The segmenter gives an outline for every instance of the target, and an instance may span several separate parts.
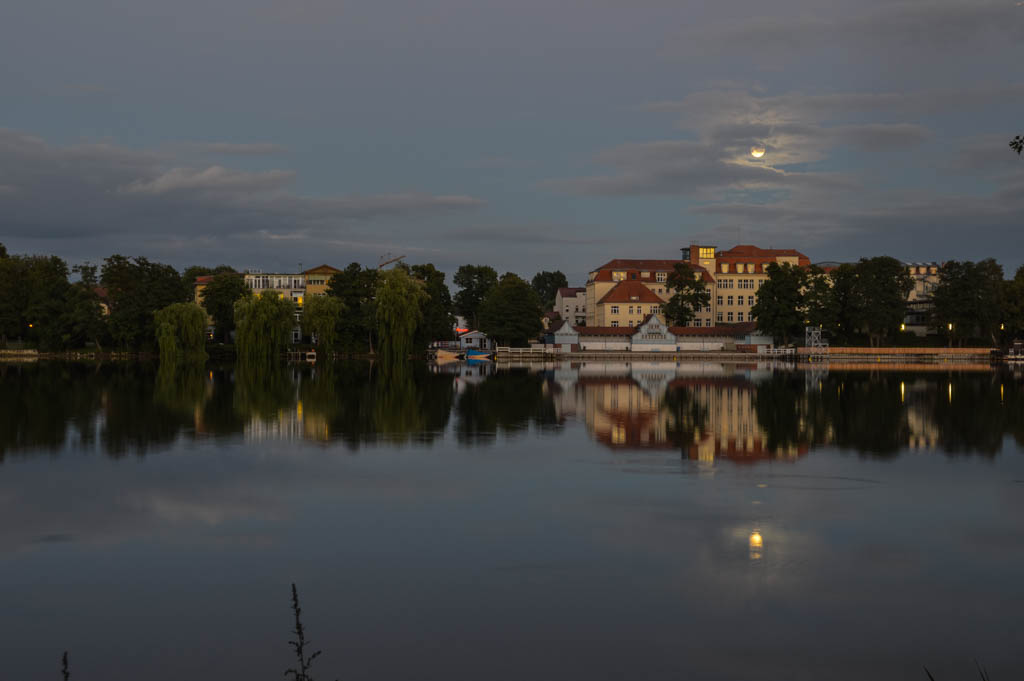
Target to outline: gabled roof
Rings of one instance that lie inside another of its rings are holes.
[[[647,303],[660,304],[664,302],[660,297],[650,290],[650,288],[640,281],[632,280],[623,280],[605,294],[598,302],[599,304],[610,303]]]
[[[750,262],[761,263],[772,262],[779,257],[798,257],[798,264],[804,266],[810,265],[810,259],[804,254],[794,249],[766,249],[751,245],[737,245],[730,249],[718,252],[715,259],[720,262]]]
[[[303,274],[322,273],[339,273],[343,271],[333,267],[326,264],[325,264],[309,269],[303,272]]]
[[[585,293],[586,289],[578,287],[562,287],[558,289],[558,294],[564,297],[574,297],[581,293]]]
[[[630,269],[648,271],[671,271],[677,263],[684,262],[678,259],[614,259],[595,269],[595,271],[607,269],[626,270]]]
[[[486,334],[478,330],[471,330],[466,332],[459,335],[458,338],[463,338],[468,336],[472,336],[476,337],[477,336],[486,337]]]

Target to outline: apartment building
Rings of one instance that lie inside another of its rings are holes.
[[[325,264],[308,270],[303,273],[305,279],[306,295],[313,297],[318,296],[325,296],[329,287],[330,281],[333,276],[341,272],[341,270]]]
[[[559,317],[573,325],[584,325],[586,321],[586,288],[580,287],[562,287],[557,290],[554,306],[554,312],[558,313]]]
[[[660,312],[662,305],[670,299],[671,293],[667,285],[668,277],[680,260],[613,259],[589,273],[586,289],[586,325],[611,327],[628,326],[638,326],[648,314]],[[700,266],[695,266],[697,274],[708,286],[715,282],[710,274]],[[711,326],[712,310],[709,306],[698,315],[702,325]]]
[[[245,284],[256,296],[268,291],[274,291],[284,298],[290,299],[296,306],[294,318],[295,322],[292,332],[292,342],[300,342],[302,337],[301,324],[302,308],[306,291],[306,278],[304,273],[265,273],[260,270],[247,270],[244,274]]]
[[[934,332],[931,322],[932,300],[932,295],[939,282],[939,271],[941,264],[937,262],[920,262],[916,263],[904,263],[914,283],[913,287],[908,295],[907,310],[904,320],[904,329],[913,333],[918,336],[926,336],[930,331]]]
[[[767,266],[772,263],[808,267],[811,263],[807,256],[793,249],[766,249],[751,245],[740,245],[720,252],[715,246],[695,244],[681,249],[681,260],[642,260],[620,259],[611,260],[589,274],[586,290],[586,320],[588,326],[638,326],[646,314],[660,310],[660,306],[669,300],[672,294],[667,285],[668,276],[679,262],[688,262],[707,287],[710,295],[709,304],[697,311],[689,326],[708,327],[719,324],[742,323],[752,321],[751,310],[756,303],[757,291],[767,278]]]

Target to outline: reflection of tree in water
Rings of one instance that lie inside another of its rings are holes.
[[[513,369],[506,371],[498,371],[477,384],[466,384],[456,403],[457,420],[456,433],[458,440],[465,443],[493,442],[498,432],[511,433],[525,430],[532,424],[543,429],[557,429],[561,426],[554,403],[552,391],[542,375],[524,370]]]
[[[756,407],[759,423],[766,432],[770,448],[802,443],[812,445],[830,444],[867,454],[887,457],[897,455],[915,437],[934,443],[947,453],[992,455],[1000,451],[1004,434],[1013,434],[1021,442],[1020,434],[1024,428],[1024,407],[1020,382],[1003,373],[959,373],[939,374],[892,372],[836,372],[809,383],[801,372],[777,372],[757,386]]]
[[[240,364],[236,365],[235,374],[234,404],[237,412],[245,419],[252,418],[268,421],[275,419],[282,411],[294,408],[296,401],[296,384],[291,367],[274,362],[263,365],[251,365]]]
[[[203,362],[176,362],[167,361],[160,362],[157,372],[154,393],[154,401],[167,409],[184,414],[194,415],[197,409],[201,407],[207,398],[208,388],[207,373]]]
[[[666,436],[668,440],[688,454],[689,450],[698,439],[699,434],[707,431],[709,419],[707,407],[701,404],[692,388],[685,386],[670,386],[666,391],[661,404],[661,409],[667,413]]]
[[[308,377],[304,375],[299,390],[307,432],[313,435],[323,433],[322,439],[340,438],[354,448],[363,443],[382,441],[394,443],[413,441],[430,442],[442,435],[451,413],[453,390],[450,377],[431,373],[423,363],[400,362],[395,366],[383,366],[379,363],[359,362],[332,362],[318,364]]]
[[[156,398],[156,368],[147,363],[126,363],[112,366],[102,388],[103,417],[100,435],[104,448],[110,456],[119,457],[129,453],[144,455],[155,445],[163,445],[172,442],[182,430],[194,424],[194,415],[190,410],[179,411],[180,403],[171,408]]]
[[[89,446],[95,441],[93,423],[101,402],[101,388],[104,382],[104,376],[99,368],[90,365],[53,362],[40,362],[30,364],[0,365],[0,462],[9,454],[26,454],[38,451],[55,451],[64,446],[71,434],[77,444]]]

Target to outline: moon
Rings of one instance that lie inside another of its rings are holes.
[[[756,158],[760,158],[764,156],[766,152],[765,146],[759,145],[755,145],[750,148],[750,153],[752,157]]]

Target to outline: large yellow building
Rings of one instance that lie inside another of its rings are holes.
[[[750,245],[739,245],[721,252],[714,246],[693,245],[682,249],[682,258],[678,260],[648,260],[614,259],[593,271],[588,276],[586,306],[588,326],[637,326],[644,317],[669,300],[672,294],[667,285],[669,275],[677,263],[688,262],[707,286],[710,296],[709,304],[697,311],[689,326],[700,327],[752,321],[751,309],[756,303],[757,291],[767,278],[767,266],[773,263],[805,267],[810,265],[810,258],[794,249],[765,249]]]

